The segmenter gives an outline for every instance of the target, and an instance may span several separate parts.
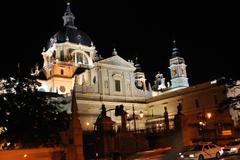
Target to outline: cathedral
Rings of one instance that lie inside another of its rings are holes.
[[[183,106],[182,113],[188,115],[196,115],[202,111],[206,112],[209,108],[214,115],[215,110],[214,108],[219,100],[226,98],[220,91],[224,89],[208,83],[201,84],[194,86],[189,86],[185,61],[176,45],[174,40],[168,68],[170,72],[171,78],[170,82],[166,82],[164,76],[160,73],[156,73],[154,84],[146,84],[146,78],[137,59],[125,61],[114,47],[111,57],[104,58],[98,53],[94,44],[89,36],[78,28],[74,23],[75,17],[70,8],[70,3],[68,3],[65,13],[62,17],[63,21],[63,25],[56,34],[51,37],[46,48],[43,49],[42,54],[44,62],[41,69],[36,68],[32,75],[37,75],[39,81],[42,85],[39,87],[39,91],[60,93],[66,96],[71,96],[71,91],[74,89],[76,97],[79,115],[83,130],[94,130],[94,125],[98,116],[101,111],[101,107],[104,103],[108,115],[115,123],[116,130],[121,124],[121,117],[115,115],[115,106],[124,105],[124,109],[127,113],[127,128],[130,130],[138,130],[152,128],[161,130],[164,126],[164,113],[168,113],[170,124],[169,128],[173,127],[173,118],[177,111],[177,106]],[[135,115],[134,120],[131,116]]]

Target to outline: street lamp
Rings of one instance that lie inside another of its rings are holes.
[[[204,122],[200,121],[199,124],[199,125],[204,126],[206,126],[206,122]]]
[[[137,125],[136,124],[136,120],[141,119],[142,119],[144,115],[143,111],[140,111],[138,115],[137,113],[136,115],[134,106],[133,104],[132,111],[133,112],[131,117],[129,113],[127,113],[127,120],[129,121],[133,120],[134,130],[135,133],[136,131]],[[130,129],[130,126],[129,127]]]
[[[144,114],[141,110],[139,116],[140,114],[140,118],[143,118]]]
[[[86,122],[87,130],[89,130],[89,127],[90,123],[88,122]]]
[[[207,113],[206,115],[209,120],[212,116],[212,114],[211,113]]]
[[[203,140],[205,140],[205,134],[207,133],[208,135],[208,125],[207,127],[208,123],[207,125],[207,120],[210,120],[212,116],[212,113],[208,112],[205,114],[200,113],[200,115],[199,128],[200,126],[199,130],[203,133],[201,133],[203,137],[202,136]]]

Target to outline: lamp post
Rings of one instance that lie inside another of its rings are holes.
[[[133,108],[133,115],[134,127],[134,132],[136,132],[136,122],[135,111],[134,104],[132,110]]]
[[[132,108],[133,112],[132,117],[134,124],[134,134],[135,132],[134,136],[135,134],[136,144],[135,142],[136,147],[136,151],[138,151],[138,135],[136,133],[136,117],[134,105],[133,106]],[[139,118],[143,118],[144,114],[143,115],[143,111],[140,111],[139,116],[138,114],[137,118],[141,117]]]
[[[134,106],[133,104],[132,111],[133,112],[131,116],[130,116],[129,112],[127,115],[127,119],[129,122],[133,120],[133,127],[135,133],[137,131],[137,127],[136,120],[141,119],[142,119],[144,115],[143,111],[140,111],[138,115],[137,113],[136,115]],[[129,126],[129,131],[130,129],[130,122],[128,128]]]
[[[212,115],[210,112],[205,113],[207,114],[202,114],[201,112],[200,117],[199,126],[200,128],[198,129],[202,132],[202,136],[203,142],[205,139],[206,130],[208,134],[208,126],[207,121],[211,119]]]
[[[199,133],[202,134],[202,139],[204,142],[205,138],[205,128],[206,122],[204,121],[200,121],[199,124]]]
[[[209,123],[207,123],[207,120],[209,122],[210,118],[211,120],[212,114],[209,112],[207,112],[205,116],[206,116],[206,127],[207,133],[209,138],[208,126],[209,128]]]

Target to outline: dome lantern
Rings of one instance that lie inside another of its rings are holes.
[[[63,17],[62,17],[64,21],[64,25],[63,23],[64,26],[69,25],[70,26],[74,26],[74,21],[75,17],[71,11],[70,7],[70,3],[68,2],[67,4],[67,8],[65,12]]]

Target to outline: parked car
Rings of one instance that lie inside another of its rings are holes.
[[[185,151],[179,154],[178,160],[202,160],[206,159],[213,158],[219,159],[223,154],[223,149],[222,147],[217,145],[210,142],[206,143],[203,143],[194,145]]]
[[[223,152],[224,155],[239,154],[240,154],[240,141],[235,141],[231,142],[224,147]]]

